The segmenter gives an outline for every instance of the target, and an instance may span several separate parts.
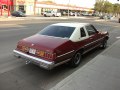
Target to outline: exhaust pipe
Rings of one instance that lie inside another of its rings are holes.
[[[32,61],[26,61],[26,64],[28,64]]]

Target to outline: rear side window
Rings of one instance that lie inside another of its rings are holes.
[[[86,29],[89,35],[92,35],[96,33],[96,29],[94,28],[92,27],[94,26],[88,25],[90,26],[86,26]]]
[[[81,37],[85,37],[86,35],[84,28],[80,28],[80,31]]]
[[[44,35],[58,37],[67,38],[71,38],[70,37],[75,29],[75,27],[62,26],[52,25],[50,26],[49,26],[40,31],[39,34]]]

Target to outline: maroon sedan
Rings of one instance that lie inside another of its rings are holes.
[[[108,32],[103,32],[97,31],[95,27],[92,25],[88,23],[56,23],[58,24],[53,24],[45,28],[38,33],[34,35],[27,38],[23,39],[18,42],[17,47],[15,50],[13,50],[15,56],[22,58],[27,62],[25,63],[30,63],[30,62],[38,65],[43,68],[47,69],[51,69],[57,66],[65,63],[68,62],[72,65],[70,66],[76,67],[80,64],[81,58],[82,55],[93,49],[97,47],[106,48],[108,37],[109,39],[109,35]]]

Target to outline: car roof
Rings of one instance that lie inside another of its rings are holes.
[[[80,23],[74,22],[72,23],[61,23],[51,24],[53,25],[62,26],[75,27],[82,27],[90,24],[88,23]]]

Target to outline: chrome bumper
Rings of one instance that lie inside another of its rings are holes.
[[[15,50],[13,50],[14,55],[17,57],[18,57],[22,58],[26,60],[26,62],[30,62],[29,63],[31,62],[36,64],[45,69],[48,69],[49,70],[55,67],[56,65],[55,66],[54,62],[47,61],[33,56],[31,56],[22,52]]]

